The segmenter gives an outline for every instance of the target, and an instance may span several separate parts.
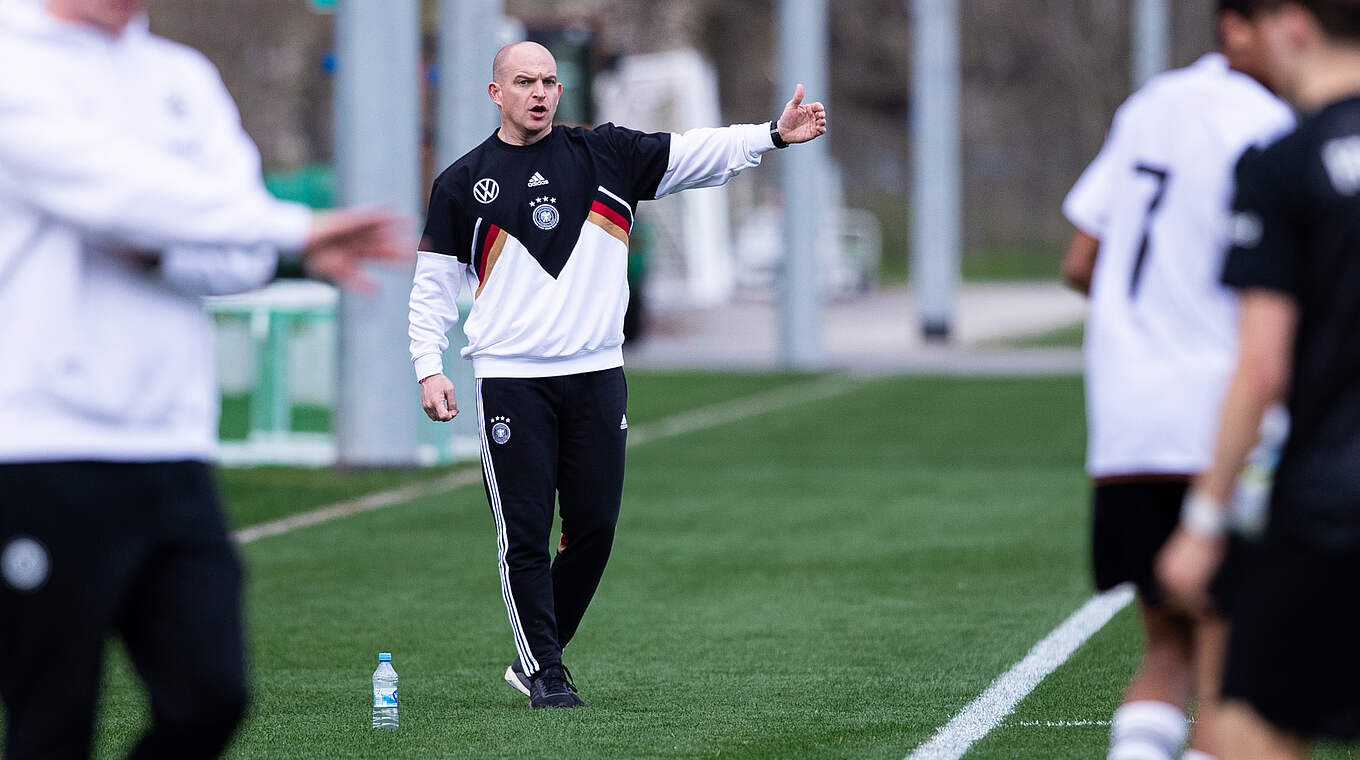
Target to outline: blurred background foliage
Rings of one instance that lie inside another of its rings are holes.
[[[963,66],[965,276],[1051,277],[1068,230],[1059,210],[1063,195],[1096,151],[1116,107],[1129,93],[1131,0],[961,0]],[[299,189],[308,202],[325,205],[330,157],[332,17],[301,0],[151,0],[154,30],[199,48],[215,62],[238,103],[275,188]],[[870,209],[883,225],[885,280],[905,279],[910,191],[910,0],[835,0],[830,7],[831,93],[809,93],[829,103],[832,153],[841,169],[847,205]],[[729,122],[768,120],[788,94],[774,92],[774,0],[505,0],[505,12],[532,27],[575,26],[591,30],[594,68],[604,68],[616,56],[691,47],[700,51],[717,67],[724,118]],[[1213,0],[1182,0],[1174,4],[1173,64],[1185,65],[1213,46]],[[762,193],[774,191],[775,173],[761,173],[754,181]],[[428,29],[437,25],[436,1],[425,0]]]

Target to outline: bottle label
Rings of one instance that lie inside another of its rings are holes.
[[[385,689],[375,688],[373,693],[374,695],[373,707],[396,707],[398,704],[397,688]]]

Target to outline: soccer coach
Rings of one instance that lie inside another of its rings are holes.
[[[814,139],[827,131],[823,104],[804,104],[801,84],[777,121],[692,130],[684,134],[644,133],[606,123],[593,130],[552,124],[562,90],[553,56],[542,45],[525,41],[504,47],[495,57],[488,95],[501,111],[500,129],[435,179],[410,301],[410,350],[427,416],[448,422],[459,412],[452,383],[442,372],[448,332],[458,319],[456,298],[465,279],[475,298],[464,327],[469,342],[461,355],[473,361],[485,488],[497,531],[501,585],[518,656],[505,673],[507,683],[529,696],[531,707],[575,707],[583,704],[562,664],[562,648],[571,640],[597,587],[610,552],[621,501],[627,424],[622,325],[628,298],[626,272],[629,235],[637,203],[691,188],[720,185],[744,169],[758,165],[763,152]],[[555,498],[561,501],[562,533],[555,560],[547,556]]]

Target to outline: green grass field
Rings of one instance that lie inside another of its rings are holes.
[[[1082,347],[1084,335],[1084,323],[1080,322],[1068,326],[1014,340],[1009,342],[1012,347],[1021,348],[1071,348],[1078,349]]]
[[[244,545],[254,698],[250,716],[228,754],[234,758],[904,758],[1089,598],[1080,380],[887,378],[863,382],[842,395],[643,444],[630,450],[624,505],[613,558],[597,597],[566,657],[588,706],[576,711],[538,712],[500,680],[514,652],[499,589],[492,522],[480,487],[469,487]],[[1046,681],[967,756],[971,758],[1088,758],[1104,756],[1106,727],[1030,727],[1027,722],[1108,720],[1137,659],[1136,621],[1127,609]],[[237,526],[435,473],[335,475],[263,468],[222,472],[224,490]],[[778,375],[683,375],[631,373],[629,419],[635,430],[683,410],[808,380]],[[145,706],[127,663],[114,646],[96,746],[100,757],[119,757],[145,722]],[[382,733],[369,729],[369,679],[379,651],[391,651],[401,679],[401,729]]]

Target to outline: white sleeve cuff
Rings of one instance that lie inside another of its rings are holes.
[[[761,124],[739,125],[741,129],[751,128],[751,133],[746,139],[757,155],[776,149],[773,140],[772,131],[774,127],[774,122],[766,122]]]
[[[275,276],[278,259],[277,252],[270,246],[257,246],[253,248],[216,248],[204,246],[179,246],[163,250],[160,260],[160,271],[165,282],[181,293],[198,296],[211,296],[228,295],[249,291],[266,285]]]
[[[442,374],[444,371],[442,360],[442,356],[436,353],[428,353],[415,358],[413,362],[417,381],[419,381],[436,374]]]
[[[304,204],[286,201],[275,201],[270,209],[271,213],[261,223],[264,238],[283,252],[300,252],[306,244],[311,234],[314,212]]]

